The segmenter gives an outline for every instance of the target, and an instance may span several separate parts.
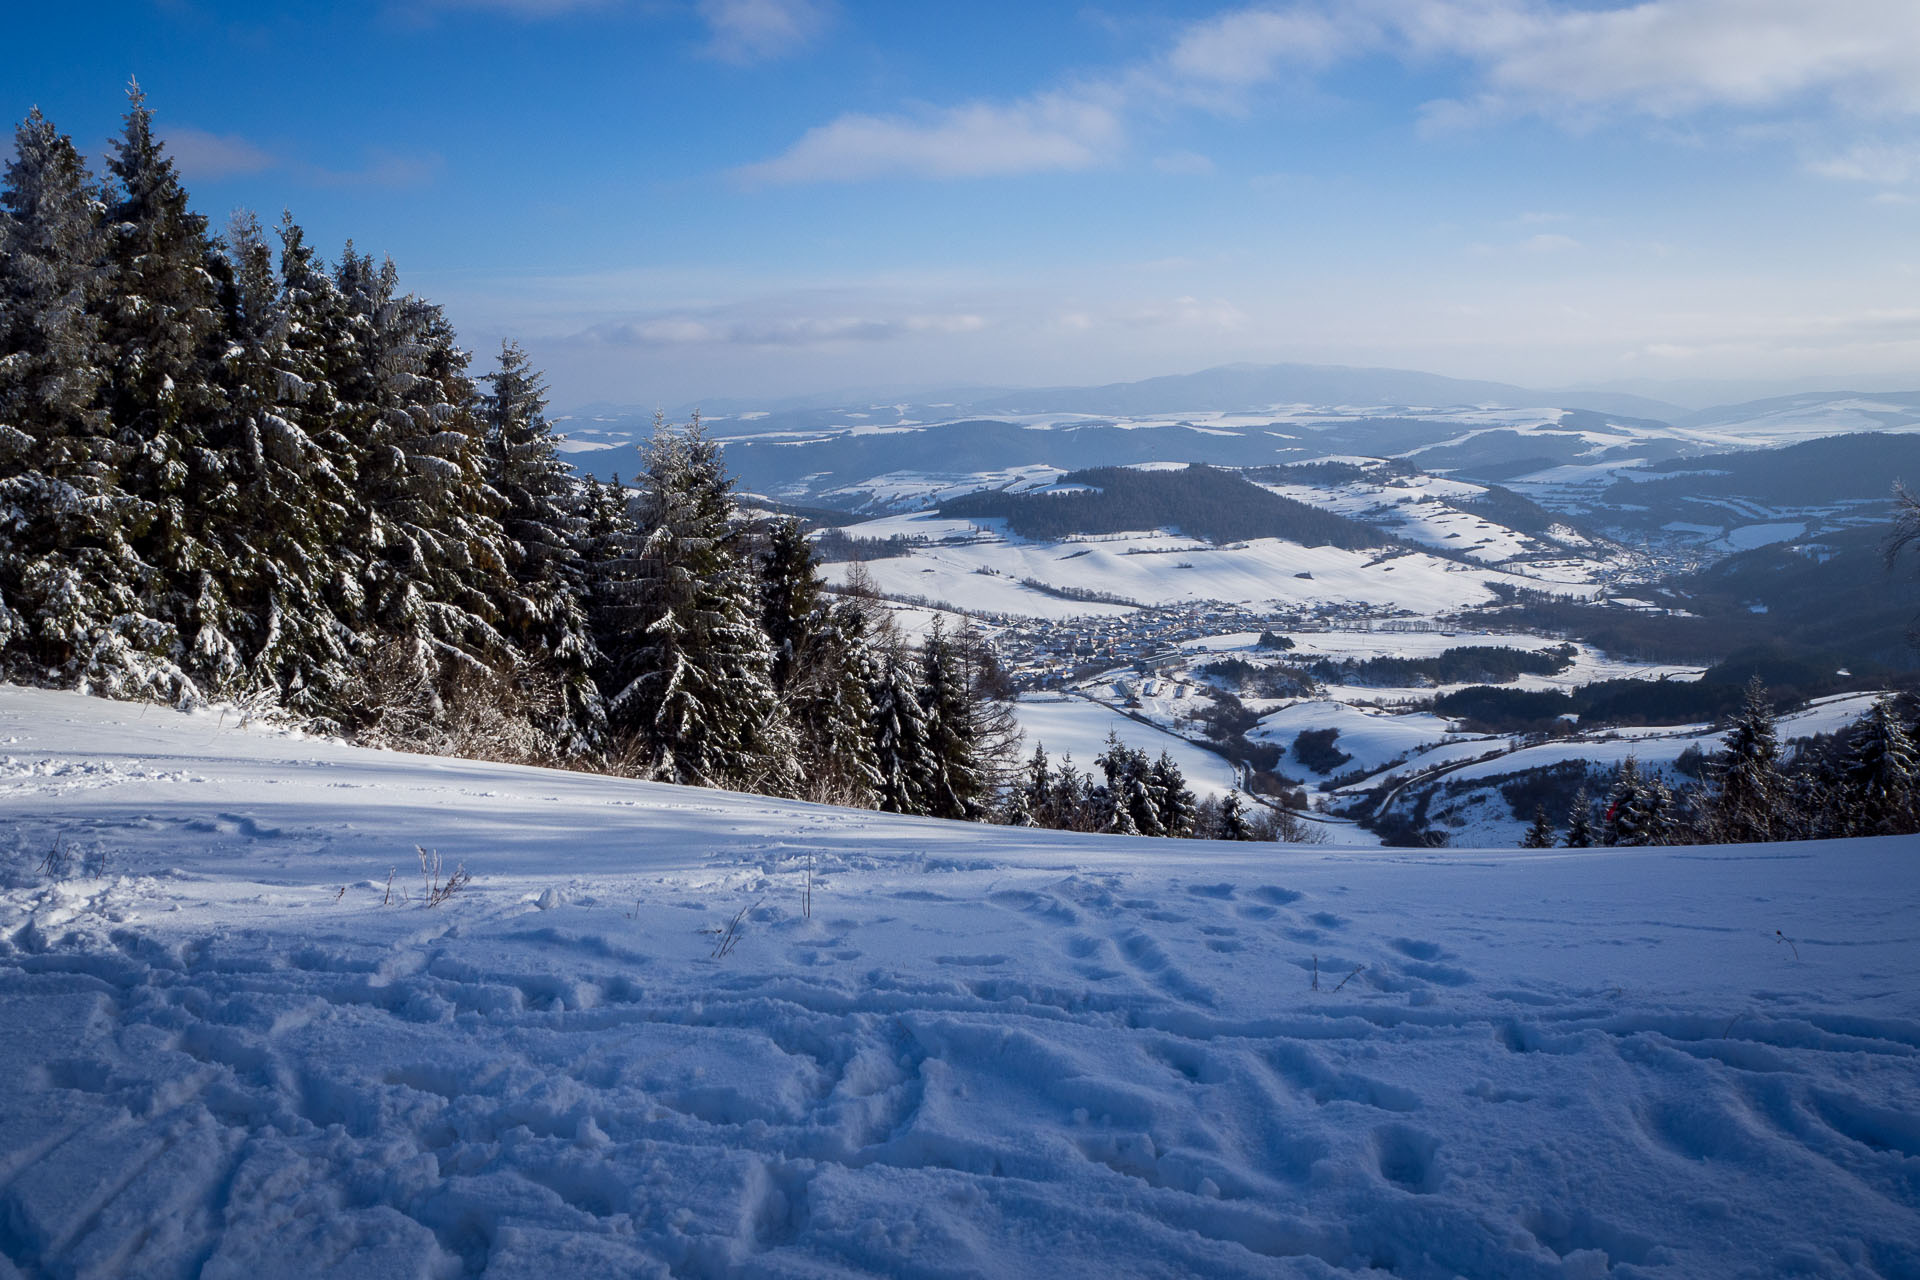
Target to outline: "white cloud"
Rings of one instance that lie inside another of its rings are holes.
[[[315,187],[367,187],[392,189],[424,185],[434,180],[444,168],[444,159],[435,153],[405,153],[369,147],[365,164],[352,168],[340,169],[290,158],[237,134],[217,134],[188,126],[172,126],[161,131],[162,140],[183,176],[191,180],[211,180],[276,171],[292,176],[296,180]]]
[[[808,131],[783,154],[741,172],[762,182],[841,181],[892,175],[951,178],[1084,169],[1113,161],[1125,150],[1129,120],[1153,105],[1184,104],[1227,114],[1242,113],[1257,89],[1361,57],[1386,55],[1425,71],[1444,66],[1461,77],[1460,93],[1423,104],[1418,124],[1427,133],[1466,129],[1519,115],[1540,115],[1577,128],[1629,113],[1678,129],[1675,119],[1715,108],[1758,113],[1819,102],[1849,115],[1920,113],[1920,2],[1901,0],[1656,0],[1599,8],[1574,8],[1538,0],[1304,0],[1298,3],[1244,7],[1191,23],[1156,58],[1014,101],[974,101],[925,116],[849,114]],[[800,0],[702,0],[703,5],[779,10]]]
[[[1233,330],[1242,327],[1247,321],[1247,314],[1234,303],[1222,298],[1203,299],[1191,296],[1184,296],[1165,302],[1152,303],[1120,312],[1113,317],[1113,322],[1127,328],[1163,328],[1176,329]]]
[[[696,12],[712,31],[707,53],[724,61],[743,65],[772,60],[793,54],[814,41],[832,20],[832,10],[825,0],[696,0]]]
[[[1807,168],[1818,175],[1838,179],[1867,182],[1884,186],[1901,186],[1920,178],[1920,143],[1862,142],[1843,152],[1810,161]]]
[[[1520,246],[1525,253],[1549,253],[1560,252],[1580,248],[1580,242],[1571,236],[1555,233],[1540,233],[1532,236],[1523,241]]]
[[[468,9],[504,13],[527,20],[539,20],[560,17],[573,13],[611,7],[618,0],[418,0],[419,7],[427,9]]]
[[[747,182],[772,184],[815,181],[857,181],[895,174],[941,179],[993,176],[1091,168],[1112,160],[1123,142],[1123,128],[1115,110],[1090,98],[1066,93],[1049,93],[1007,105],[978,102],[946,110],[924,119],[850,114],[808,131],[781,156],[736,171]]]
[[[779,314],[775,308],[755,307],[741,311],[665,315],[604,323],[589,328],[583,336],[596,343],[644,347],[707,346],[765,347],[822,347],[842,344],[884,342],[917,335],[952,336],[977,333],[989,328],[986,318],[974,313],[925,313],[883,318],[854,315]]]
[[[1770,107],[1802,94],[1821,94],[1853,109],[1920,110],[1920,7],[1906,0],[1668,0],[1602,9],[1557,9],[1524,0],[1415,0],[1406,7],[1397,30],[1414,52],[1468,57],[1480,63],[1489,97],[1519,109],[1556,113],[1618,107],[1668,117],[1711,106]]]
[[[1354,8],[1323,11],[1304,6],[1285,9],[1245,9],[1220,15],[1187,27],[1165,58],[1166,69],[1177,79],[1204,85],[1246,86],[1270,79],[1282,64],[1319,67],[1378,37],[1371,23]]]
[[[236,175],[256,173],[280,166],[280,160],[265,149],[237,135],[219,135],[189,127],[172,127],[162,130],[162,139],[182,174],[188,178],[213,180]]]

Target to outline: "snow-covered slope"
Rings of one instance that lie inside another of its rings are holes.
[[[1895,1276],[1920,1272],[1920,851],[1910,839],[1704,850],[1378,854],[1070,836],[911,820],[561,773],[380,753],[68,695],[0,688],[0,808],[8,817],[0,909],[0,1276],[898,1275]],[[414,845],[463,861],[475,881],[437,909],[421,901]],[[390,865],[409,899],[381,905]]]
[[[879,590],[891,596],[924,597],[962,610],[1033,618],[1107,616],[1129,613],[1128,604],[1167,605],[1199,601],[1226,602],[1279,610],[1342,605],[1436,613],[1492,602],[1491,583],[1571,591],[1588,589],[1592,566],[1573,562],[1503,570],[1481,567],[1402,548],[1351,550],[1330,546],[1307,547],[1277,538],[1258,538],[1222,546],[1162,530],[1066,537],[1056,541],[1031,541],[1007,533],[1000,520],[961,521],[924,514],[888,517],[839,530],[854,541],[879,541],[902,536],[919,540],[907,554],[866,561],[865,570]],[[824,565],[826,579],[838,585],[846,579],[848,563]],[[1102,593],[1108,600],[1070,598],[1085,592]]]

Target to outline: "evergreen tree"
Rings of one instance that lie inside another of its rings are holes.
[[[799,656],[806,648],[819,615],[821,600],[820,584],[812,549],[796,518],[774,521],[768,532],[767,554],[761,569],[761,619],[772,653],[771,678],[776,691],[785,694]]]
[[[1008,789],[1000,816],[1001,824],[1012,827],[1032,827],[1037,825],[1029,804],[1027,789],[1023,786],[1015,786]]]
[[[1757,676],[1747,686],[1744,704],[1725,738],[1722,752],[1710,763],[1712,787],[1704,802],[1704,818],[1712,838],[1721,842],[1763,842],[1781,838],[1780,826],[1786,797],[1774,713]]]
[[[928,814],[949,819],[978,818],[989,785],[978,754],[978,727],[970,683],[938,617],[922,645],[920,699],[926,731],[931,770],[925,801]]]
[[[1052,827],[1057,825],[1053,796],[1051,765],[1043,744],[1038,742],[1014,789],[1020,791],[1024,797],[1024,807],[1037,825]]]
[[[1049,824],[1058,829],[1076,831],[1098,830],[1102,822],[1093,801],[1092,779],[1074,765],[1071,753],[1065,753],[1049,787],[1050,810],[1054,820]]]
[[[881,778],[873,734],[875,711],[871,692],[877,681],[877,659],[867,639],[867,619],[857,606],[844,602],[834,605],[819,604],[790,669],[782,700],[796,731],[810,798],[857,807],[872,807],[879,802]]]
[[[143,616],[145,575],[126,536],[146,520],[145,508],[119,487],[132,450],[115,438],[102,403],[110,358],[99,317],[110,289],[100,192],[71,142],[35,109],[18,128],[0,199],[0,653],[23,675],[79,679],[106,674],[103,693],[180,692],[178,684],[116,680],[92,659],[113,644],[113,627],[152,657],[166,655],[173,639],[163,624]]]
[[[373,631],[396,640],[404,662],[435,688],[445,688],[463,669],[511,667],[512,648],[499,629],[499,602],[512,590],[504,536],[495,516],[504,503],[485,482],[485,448],[478,393],[467,373],[468,361],[440,307],[398,292],[397,271],[390,261],[377,266],[349,244],[334,273],[359,353],[353,366],[339,371],[334,385],[353,425],[352,445],[363,458],[359,479],[369,518],[359,535],[365,620]]]
[[[232,566],[219,543],[217,517],[233,485],[218,368],[225,347],[219,289],[228,272],[203,217],[191,211],[177,171],[152,131],[152,116],[136,83],[129,90],[130,108],[107,165],[115,183],[107,213],[110,280],[102,332],[112,356],[105,397],[117,440],[126,449],[120,484],[144,505],[129,539],[145,573],[143,618],[130,629],[116,622],[117,636],[95,656],[109,682],[122,678],[109,671],[146,670],[135,678],[151,689],[156,674],[183,696],[192,696],[184,671],[188,667],[218,688],[233,688],[245,667],[234,633],[240,625],[224,590]]]
[[[1168,752],[1163,751],[1152,768],[1152,782],[1156,795],[1161,829],[1166,836],[1179,838],[1193,836],[1196,820],[1196,801],[1193,793],[1186,785],[1183,774]]]
[[[632,630],[625,665],[631,679],[608,701],[612,726],[642,743],[645,774],[665,780],[792,794],[799,786],[794,737],[770,681],[772,656],[760,626],[756,584],[741,549],[730,483],[721,464],[719,446],[704,434],[697,421],[683,430],[658,426],[647,448],[639,521],[641,539],[635,576],[629,585]]]
[[[1583,849],[1592,847],[1596,841],[1592,818],[1592,801],[1587,788],[1583,786],[1578,792],[1569,810],[1564,847],[1571,849]]]
[[[1645,846],[1665,843],[1670,823],[1672,802],[1671,792],[1659,778],[1643,773],[1636,758],[1630,755],[1621,765],[1608,795],[1601,836],[1602,843],[1608,846]]]
[[[1123,829],[1129,834],[1161,836],[1167,833],[1162,818],[1163,800],[1153,782],[1153,767],[1143,752],[1128,747],[1118,739],[1117,731],[1110,730],[1104,754],[1095,758],[1104,775],[1106,792],[1115,811],[1110,829]],[[1122,810],[1125,814],[1124,821],[1119,815]]]
[[[1555,829],[1546,812],[1544,805],[1536,806],[1531,824],[1521,840],[1521,847],[1531,849],[1552,848],[1555,843]]]
[[[947,637],[966,697],[974,761],[981,775],[980,795],[992,795],[1016,781],[1023,735],[1013,709],[1014,687],[993,646],[973,624],[964,621]]]
[[[931,811],[929,797],[935,785],[936,764],[921,706],[920,690],[911,667],[899,651],[882,652],[876,665],[876,682],[871,692],[874,752],[880,779],[880,807],[888,812],[922,815]]]
[[[1916,776],[1920,771],[1913,744],[1888,699],[1882,699],[1858,722],[1840,770],[1848,828],[1858,834],[1905,834],[1916,829]]]
[[[1221,800],[1216,839],[1231,841],[1248,841],[1255,837],[1246,817],[1238,791],[1228,791]]]
[[[577,548],[586,523],[579,490],[556,448],[556,438],[546,414],[546,390],[525,352],[512,342],[503,344],[498,369],[485,378],[491,388],[483,403],[488,483],[504,502],[500,518],[513,588],[505,600],[504,627],[516,650],[555,685],[556,699],[537,727],[555,741],[562,757],[598,754],[606,745],[606,713],[591,675],[599,660],[582,601],[585,569]]]
[[[348,445],[327,371],[352,360],[344,311],[327,273],[319,267],[290,216],[281,225],[282,258],[279,274],[256,218],[236,214],[229,231],[228,350],[222,367],[229,409],[231,497],[218,509],[234,607],[244,618],[251,682],[291,708],[329,724],[342,716],[344,691],[358,657],[350,610],[359,574],[345,539],[364,519],[354,484],[357,462]]]

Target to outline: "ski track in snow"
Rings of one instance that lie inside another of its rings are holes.
[[[8,1090],[0,1107],[0,1276],[896,1275],[1915,1276],[1920,1260],[1920,841],[1570,854],[1347,852],[1080,837],[936,823],[535,770],[372,752],[78,697],[1,687],[0,1015]],[[476,882],[438,910],[422,905],[414,844],[464,860]],[[716,934],[744,908],[737,946],[716,960]],[[68,880],[39,870],[56,846],[74,865]],[[409,901],[380,906],[390,865]]]

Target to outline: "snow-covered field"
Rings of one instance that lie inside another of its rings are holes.
[[[1905,1276],[1920,1265],[1920,841],[1566,853],[1374,853],[1091,837],[946,824],[537,770],[381,753],[135,706],[0,686],[0,1010],[6,1091],[0,1105],[0,1276],[902,1275]],[[422,903],[414,845],[463,861],[475,881],[437,909]],[[408,899],[381,905],[390,866]]]
[[[1094,759],[1104,751],[1109,732],[1116,733],[1127,746],[1156,757],[1165,750],[1180,768],[1190,789],[1200,798],[1220,796],[1236,788],[1233,765],[1215,752],[1155,725],[1141,723],[1104,704],[1081,696],[1053,693],[1027,693],[1014,702],[1014,712],[1024,734],[1025,754],[1030,756],[1036,746],[1044,747],[1056,768],[1068,753],[1082,773],[1099,773]]]
[[[923,596],[964,610],[1043,618],[1119,614],[1126,608],[1052,597],[1023,584],[1028,579],[1062,591],[1093,591],[1144,604],[1220,601],[1286,608],[1334,603],[1438,613],[1491,602],[1490,581],[1578,588],[1588,581],[1583,572],[1535,567],[1522,576],[1467,565],[1423,553],[1388,553],[1305,546],[1269,537],[1223,546],[1162,531],[1066,538],[1056,542],[1033,542],[1004,534],[999,521],[959,522],[929,515],[893,516],[844,528],[852,538],[881,539],[902,535],[941,539],[903,556],[872,560],[864,566],[880,590],[890,595]],[[829,582],[844,582],[847,564],[822,566]]]

